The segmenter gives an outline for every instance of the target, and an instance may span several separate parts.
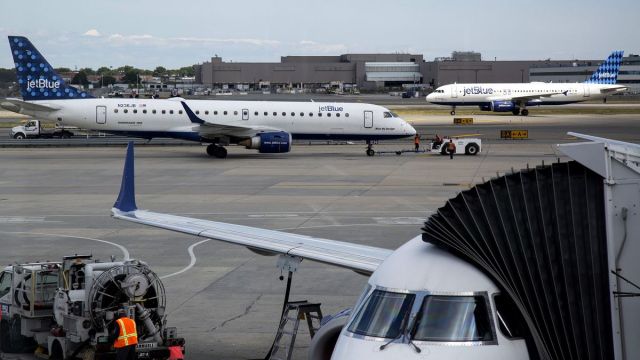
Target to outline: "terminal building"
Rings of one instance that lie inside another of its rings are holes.
[[[453,83],[522,83],[535,81],[548,82],[583,82],[592,74],[603,59],[597,60],[483,60],[479,52],[456,52],[449,57],[436,58],[432,61],[425,61],[423,55],[415,54],[345,54],[337,56],[283,56],[278,63],[255,63],[225,62],[219,56],[212,57],[210,61],[196,66],[196,83],[211,89],[268,90],[287,89],[293,91],[312,91],[323,90],[352,91],[356,89],[371,91],[381,91],[411,87],[432,88]],[[618,79],[619,83],[626,84],[634,94],[640,92],[640,55],[631,55],[624,58]]]

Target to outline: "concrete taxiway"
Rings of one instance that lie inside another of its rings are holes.
[[[422,134],[482,134],[484,151],[477,156],[457,156],[452,160],[438,155],[412,154],[365,157],[363,145],[300,145],[287,154],[262,155],[236,147],[229,147],[229,157],[224,160],[208,158],[200,146],[159,147],[149,146],[136,148],[138,207],[165,212],[365,244],[393,249],[418,234],[425,218],[458,192],[495,175],[528,166],[556,161],[561,157],[554,144],[567,141],[566,131],[578,131],[622,140],[640,142],[640,117],[627,115],[596,117],[578,115],[552,118],[531,116],[519,123],[521,117],[475,118],[477,123],[463,127],[450,125],[451,117],[440,119],[436,117],[410,119]],[[187,340],[188,358],[193,359],[240,359],[263,358],[271,345],[278,323],[285,285],[279,278],[275,257],[262,257],[240,247],[116,221],[108,215],[119,189],[125,147],[93,148],[7,148],[0,151],[0,264],[40,260],[56,260],[65,255],[88,253],[105,260],[114,255],[119,258],[127,254],[147,261],[164,280],[167,292],[169,320]],[[352,306],[367,279],[351,271],[305,261],[294,276],[291,300],[320,301],[326,314]],[[500,129],[507,126],[529,128],[531,140],[505,142],[498,139]],[[297,342],[296,359],[305,359],[308,337],[303,331]],[[375,148],[390,150],[413,146],[408,138],[404,143],[382,144]],[[12,355],[8,358],[33,358]]]

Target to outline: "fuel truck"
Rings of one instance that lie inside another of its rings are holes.
[[[170,347],[178,347],[184,354],[184,339],[178,337],[176,327],[167,327],[165,314],[166,300],[164,287],[160,279],[145,262],[134,260],[100,262],[88,254],[63,257],[62,262],[39,262],[7,266],[0,275],[0,349],[4,352],[28,352],[35,351],[52,359],[115,359],[115,353],[109,340],[109,334],[115,325],[118,310],[123,309],[136,322],[138,337],[137,353],[139,358],[164,360],[169,357]]]

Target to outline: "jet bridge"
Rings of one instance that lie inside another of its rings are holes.
[[[508,296],[516,310],[509,313],[510,306],[496,309],[501,320],[500,329],[505,332],[522,319],[526,325],[523,335],[527,338],[531,359],[605,359],[628,360],[640,358],[640,343],[636,338],[640,330],[640,262],[636,258],[640,251],[640,145],[571,133],[590,142],[559,145],[559,149],[573,160],[529,168],[493,179],[461,193],[449,201],[426,221],[422,240],[434,244],[472,263],[490,277]]]

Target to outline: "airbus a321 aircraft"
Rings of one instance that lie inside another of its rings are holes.
[[[254,101],[186,100],[182,98],[161,99],[116,99],[94,98],[89,94],[67,85],[26,37],[8,36],[23,99],[0,99],[0,106],[8,110],[85,129],[149,139],[158,137],[182,139],[208,143],[207,153],[218,158],[226,158],[227,152],[224,146],[231,144],[238,144],[263,153],[281,153],[290,151],[292,139],[338,140],[364,140],[368,142],[367,155],[375,155],[371,145],[371,140],[394,139],[412,136],[416,133],[414,128],[388,109],[376,105],[360,103],[274,102]]]
[[[615,93],[626,91],[627,87],[617,84],[617,78],[623,55],[623,51],[614,51],[584,83],[545,83],[541,82],[523,83],[495,83],[473,84],[451,84],[439,87],[426,97],[427,101],[434,104],[452,106],[451,115],[455,115],[456,106],[478,106],[481,110],[497,112],[511,112],[515,115],[521,114],[525,117],[529,112],[526,106],[547,105],[560,105],[600,99]]]
[[[361,274],[370,275],[367,286],[355,306],[350,317],[335,317],[323,325],[313,338],[309,351],[309,360],[341,360],[364,359],[378,360],[399,359],[469,359],[478,360],[501,359],[529,360],[526,342],[523,338],[506,337],[502,332],[496,330],[502,320],[495,310],[495,295],[501,291],[490,279],[472,265],[445,251],[423,241],[418,235],[396,250],[392,250],[277,231],[171,215],[138,209],[135,201],[133,144],[129,143],[120,193],[111,211],[114,218],[244,246],[261,255],[281,255],[284,262],[298,263],[303,259],[329,264],[353,270]]]

